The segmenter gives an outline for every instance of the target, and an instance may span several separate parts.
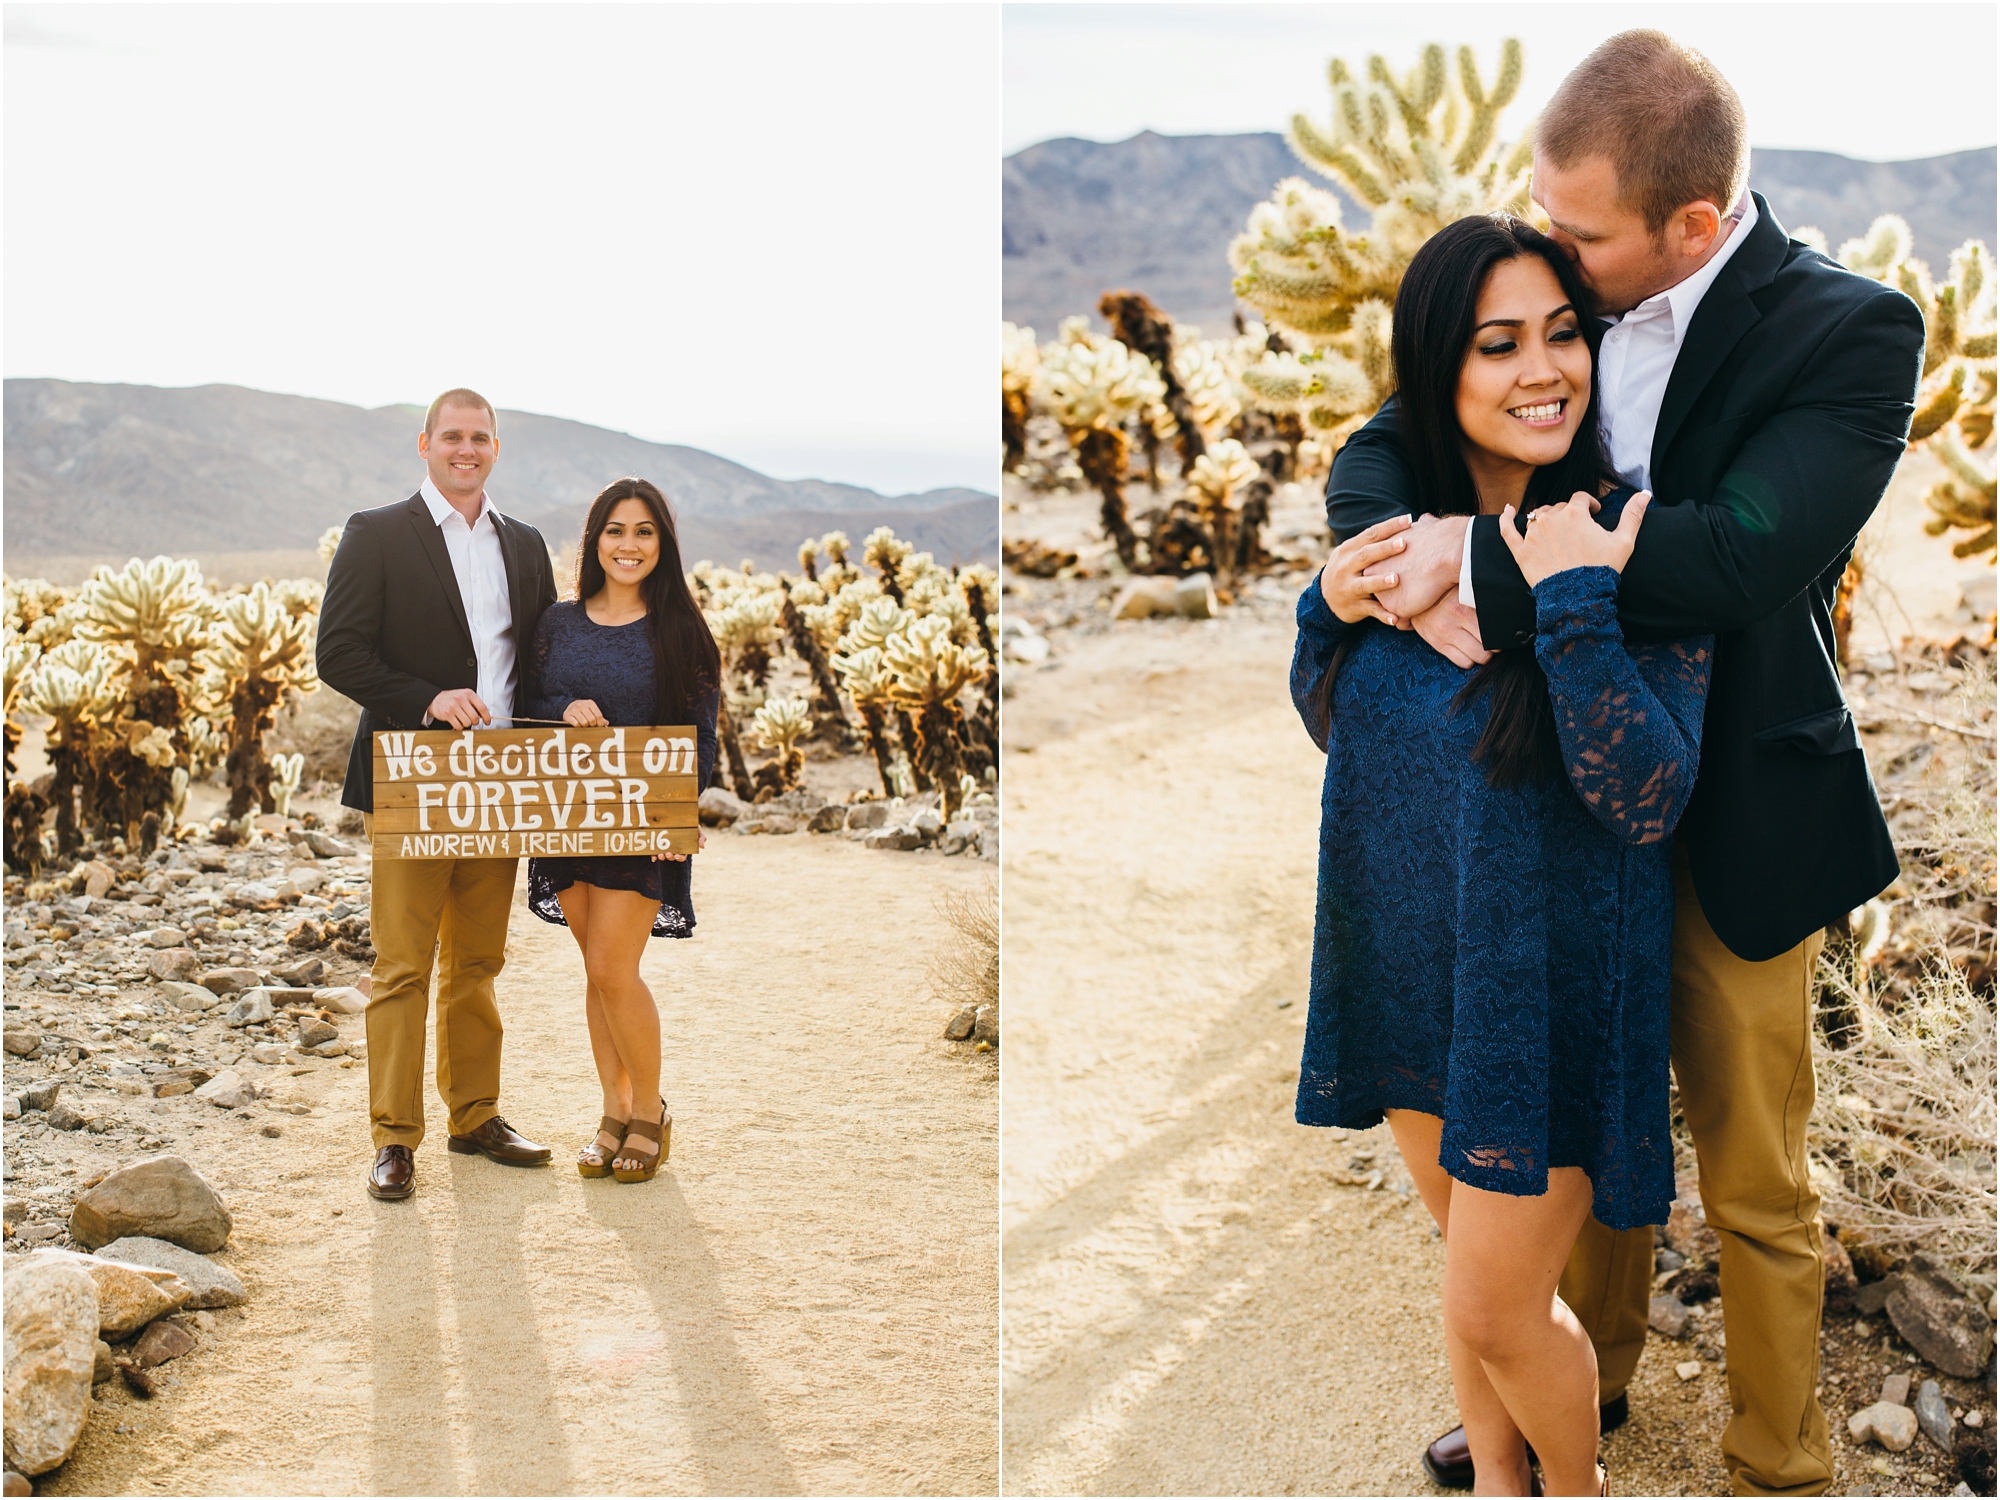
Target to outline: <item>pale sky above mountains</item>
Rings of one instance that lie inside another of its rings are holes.
[[[710,450],[781,478],[827,478],[895,493],[994,482],[993,358],[999,309],[998,12],[994,6],[311,5],[8,5],[5,11],[5,374],[169,386],[228,383],[378,407],[469,384],[497,403]],[[504,506],[505,433],[494,495]]]
[[[1699,49],[1720,67],[1744,100],[1756,147],[1827,151],[1871,161],[1905,160],[1995,144],[1996,9],[1992,4],[1754,3],[1714,0],[1627,4],[1584,2],[1547,4],[1011,4],[1003,7],[1003,154],[1061,135],[1115,142],[1150,128],[1166,135],[1282,131],[1298,110],[1323,119],[1330,111],[1325,65],[1336,54],[1359,66],[1374,51],[1406,69],[1426,42],[1472,45],[1489,82],[1505,36],[1522,39],[1526,64],[1522,92],[1502,120],[1503,137],[1519,132],[1570,69],[1608,36],[1632,27],[1656,27]]]

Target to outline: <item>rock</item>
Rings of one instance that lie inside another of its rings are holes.
[[[351,1044],[337,1038],[332,1040],[314,1045],[308,1049],[312,1055],[322,1058],[332,1059],[346,1055]]]
[[[1845,1311],[1853,1305],[1853,1299],[1859,1285],[1851,1259],[1836,1235],[1823,1230],[1823,1238],[1825,1265],[1825,1307],[1836,1312]]]
[[[735,825],[737,833],[781,835],[797,832],[801,826],[798,818],[788,811],[770,811],[759,817],[746,819]]]
[[[1953,1421],[1936,1380],[1925,1380],[1913,1405],[1921,1431],[1946,1455],[1953,1451],[1955,1434]]]
[[[850,830],[872,830],[884,827],[888,821],[889,805],[886,801],[867,801],[849,806],[846,811],[845,827]]]
[[[912,817],[908,826],[927,840],[934,839],[941,835],[944,827],[944,821],[937,809],[928,807],[919,811]]]
[[[257,971],[240,967],[224,967],[210,970],[200,976],[197,985],[209,991],[211,1003],[216,998],[229,996],[258,986],[262,981]]]
[[[289,986],[316,989],[324,978],[327,968],[324,959],[313,956],[273,971],[274,976]]]
[[[339,1039],[339,1033],[336,1026],[315,1016],[300,1018],[298,1033],[298,1043],[301,1047],[310,1048]]]
[[[125,1236],[144,1236],[168,1240],[200,1253],[220,1249],[227,1241],[234,1223],[220,1195],[189,1163],[175,1155],[162,1155],[144,1159],[114,1172],[78,1198],[70,1218],[70,1232],[78,1243],[93,1249]]]
[[[17,1232],[17,1236],[25,1242],[34,1243],[58,1237],[63,1231],[61,1225],[50,1223],[32,1223],[22,1226]]]
[[[868,834],[864,842],[866,848],[905,851],[921,847],[923,838],[913,830],[905,827],[893,828],[884,828]]]
[[[0,1045],[4,1045],[5,1052],[12,1055],[26,1057],[34,1055],[39,1049],[42,1039],[41,1033],[25,1028],[6,1028],[0,1035]]]
[[[313,894],[325,885],[327,877],[325,872],[313,867],[303,866],[287,870],[285,881],[279,888],[281,895],[287,887],[299,894]],[[320,976],[315,975],[313,982]]]
[[[1900,1406],[1909,1406],[1909,1394],[1911,1382],[1911,1375],[1905,1372],[1898,1372],[1890,1375],[1884,1379],[1878,1398],[1879,1402]]]
[[[1664,1291],[1692,1307],[1715,1299],[1720,1294],[1719,1279],[1716,1272],[1700,1265],[1690,1265],[1668,1278],[1663,1287]]]
[[[1871,1316],[1883,1311],[1889,1294],[1894,1290],[1899,1280],[1895,1275],[1859,1285],[1851,1299],[1853,1310],[1865,1316]]]
[[[365,1011],[368,1003],[368,995],[356,985],[314,990],[312,998],[315,1004],[345,1014],[359,1014]]]
[[[1885,1308],[1898,1333],[1929,1363],[1948,1374],[1970,1379],[1985,1373],[1994,1351],[1994,1320],[1925,1255],[1917,1255],[1911,1261],[1885,1300]]]
[[[703,825],[713,827],[727,827],[750,814],[750,806],[724,787],[711,787],[701,792],[698,801],[698,818]]]
[[[54,1104],[62,1087],[62,1080],[50,1079],[27,1085],[20,1090],[19,1096],[25,1109],[36,1110],[46,1110]]]
[[[156,949],[170,949],[186,947],[187,942],[187,933],[178,927],[164,926],[135,935],[138,941]]]
[[[1691,1264],[1698,1266],[1715,1265],[1719,1260],[1720,1242],[1714,1231],[1706,1225],[1704,1213],[1692,1182],[1683,1182],[1679,1187],[1680,1196],[1670,1210],[1666,1233],[1667,1244]]]
[[[149,973],[157,980],[192,981],[200,969],[200,959],[190,947],[168,947],[154,953],[149,964]]]
[[[83,1128],[90,1123],[93,1117],[78,1110],[66,1101],[58,1101],[47,1111],[47,1122],[51,1128],[64,1131],[72,1131]]]
[[[255,1099],[255,1089],[232,1069],[226,1069],[192,1092],[218,1108],[229,1109],[239,1108]]]
[[[965,1040],[971,1037],[976,1019],[976,1009],[968,1006],[957,1012],[948,1022],[942,1035],[947,1039],[957,1041]]]
[[[975,1042],[983,1042],[997,1046],[999,1039],[999,1026],[996,1006],[982,1005],[975,1010],[972,1037]]]
[[[7,1225],[17,1225],[26,1221],[28,1214],[28,1205],[24,1199],[10,1198],[4,1200],[4,1208],[0,1208],[0,1216]]]
[[[1690,1309],[1676,1297],[1669,1295],[1654,1296],[1650,1301],[1648,1323],[1652,1330],[1666,1337],[1678,1340],[1687,1337]]]
[[[850,809],[840,804],[829,803],[820,807],[813,813],[807,826],[809,832],[816,833],[834,832],[844,827]]]
[[[275,1016],[268,991],[262,988],[247,991],[232,1007],[225,1018],[225,1025],[231,1028],[239,1028],[272,1020]]]
[[[1678,1363],[1674,1367],[1677,1377],[1684,1382],[1697,1378],[1702,1372],[1702,1366],[1699,1360],[1691,1360]]]
[[[160,1239],[130,1235],[107,1244],[98,1251],[98,1258],[169,1271],[192,1290],[185,1306],[191,1309],[222,1308],[241,1304],[247,1295],[241,1282],[231,1270],[205,1256]]]
[[[171,1272],[129,1266],[95,1256],[45,1248],[32,1253],[31,1258],[59,1258],[82,1267],[98,1286],[99,1336],[120,1340],[188,1302],[193,1290]]]
[[[197,1346],[192,1335],[172,1321],[163,1319],[150,1325],[133,1344],[131,1354],[132,1362],[141,1369],[151,1368],[192,1351]]]
[[[24,1497],[33,1495],[33,1486],[27,1478],[9,1469],[4,1474],[4,1495],[8,1497]],[[1966,1493],[1970,1493],[1969,1488]]]
[[[97,1287],[91,1277],[79,1266],[30,1256],[9,1266],[4,1279],[4,1452],[6,1467],[27,1476],[44,1473],[65,1461],[80,1436],[88,1414],[98,1332]]]
[[[199,982],[167,981],[159,986],[168,1002],[178,1010],[185,1013],[200,1013],[219,1003],[223,997],[218,992]]]
[[[93,1385],[99,1384],[115,1376],[115,1368],[109,1344],[100,1338],[95,1345],[95,1359],[92,1378]]]
[[[1981,1426],[1983,1419],[1982,1413],[1976,1409],[1968,1410],[1963,1420],[1966,1426],[1970,1428],[1977,1428]]]
[[[168,1077],[156,1082],[152,1090],[154,1097],[161,1098],[173,1097],[191,1092],[198,1086],[192,1079],[181,1077]]]
[[[1110,610],[1111,619],[1142,619],[1156,614],[1169,615],[1176,612],[1176,580],[1169,578],[1144,576],[1131,578],[1115,598]]]
[[[1919,1430],[1917,1417],[1909,1408],[1885,1402],[1878,1402],[1853,1414],[1848,1421],[1850,1435],[1856,1443],[1874,1441],[1888,1450],[1898,1452],[1907,1450],[1913,1443]]]
[[[1173,607],[1175,612],[1185,618],[1196,619],[1211,619],[1218,614],[1218,606],[1210,576],[1206,573],[1194,573],[1178,581],[1173,591]]]
[[[282,1045],[274,1043],[259,1043],[251,1049],[251,1056],[255,1062],[266,1065],[275,1065],[283,1062],[289,1049]]]
[[[351,846],[320,830],[306,830],[304,840],[315,856],[325,859],[350,857],[356,852]]]
[[[0,1117],[10,1121],[19,1119],[22,1111],[21,1101],[16,1096],[7,1095],[0,1098]]]
[[[107,865],[100,861],[93,860],[84,865],[85,894],[93,899],[101,897],[108,893],[115,878],[115,872]]]

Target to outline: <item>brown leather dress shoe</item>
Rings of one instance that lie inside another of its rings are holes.
[[[534,1165],[548,1163],[552,1154],[550,1148],[539,1145],[514,1132],[497,1114],[467,1135],[452,1134],[448,1138],[448,1150],[458,1154],[481,1154],[497,1162],[512,1165]]]
[[[414,1162],[412,1149],[397,1143],[380,1148],[373,1168],[365,1184],[370,1195],[381,1200],[399,1200],[409,1198],[414,1192]]]
[[[1469,1489],[1474,1486],[1474,1468],[1464,1429],[1460,1426],[1443,1435],[1428,1446],[1423,1455],[1423,1466],[1435,1483],[1444,1488]],[[1625,1423],[1629,1414],[1627,1395],[1623,1394],[1600,1406],[1600,1432],[1607,1434]],[[1530,1463],[1536,1462],[1531,1446],[1527,1451]]]

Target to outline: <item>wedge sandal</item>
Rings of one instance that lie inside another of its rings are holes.
[[[585,1178],[601,1178],[613,1175],[612,1162],[622,1147],[623,1139],[629,1128],[628,1122],[616,1120],[605,1115],[600,1120],[597,1134],[616,1135],[620,1145],[607,1148],[600,1146],[595,1138],[579,1152],[576,1164],[580,1175]]]
[[[658,1123],[636,1119],[628,1123],[626,1130],[626,1140],[635,1137],[654,1142],[658,1149],[642,1168],[613,1168],[612,1175],[618,1182],[642,1182],[651,1180],[669,1155],[672,1119],[662,1098],[661,1102],[662,1116]],[[628,1155],[622,1145],[614,1160]]]

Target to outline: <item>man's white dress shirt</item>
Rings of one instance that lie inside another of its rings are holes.
[[[495,728],[509,727],[517,677],[516,648],[505,563],[494,507],[483,492],[475,521],[469,525],[427,475],[419,491],[443,538],[456,579],[477,661],[477,694],[490,710]]]
[[[1740,218],[1713,258],[1678,284],[1647,299],[1620,317],[1603,319],[1609,326],[1599,348],[1597,375],[1600,429],[1612,470],[1624,482],[1639,490],[1651,490],[1650,458],[1659,414],[1677,356],[1701,299],[1758,220],[1755,205],[1746,189],[1736,211]],[[1475,607],[1471,574],[1471,527],[1467,527],[1461,562],[1458,600],[1468,607]]]

